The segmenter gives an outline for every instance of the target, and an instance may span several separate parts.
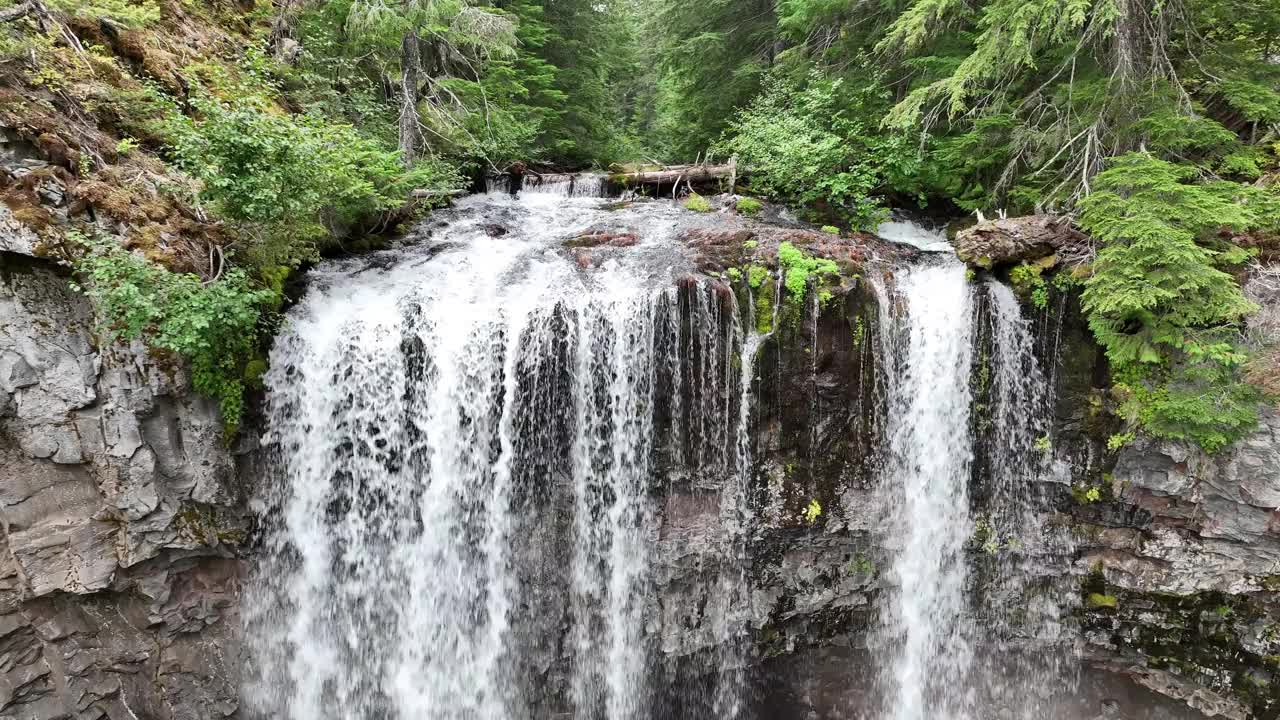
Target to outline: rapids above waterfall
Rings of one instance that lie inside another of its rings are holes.
[[[771,236],[762,225],[728,216],[695,216],[668,202],[617,203],[554,190],[474,196],[439,214],[401,248],[320,265],[277,340],[266,380],[275,482],[258,498],[265,548],[248,588],[245,617],[251,664],[246,703],[254,717],[308,720],[751,718],[856,717],[872,720],[1085,718],[1090,709],[1064,704],[1075,688],[1074,650],[1056,593],[1034,569],[1070,553],[1068,542],[1041,525],[1031,488],[1055,472],[1039,447],[1048,383],[1017,301],[1003,285],[973,282],[946,251],[923,256],[838,241],[863,264],[847,272],[833,299],[793,295],[782,274],[760,270]],[[785,660],[818,647],[854,647],[860,654],[820,671],[858,696],[821,699]],[[830,236],[789,230],[788,242],[831,245]]]

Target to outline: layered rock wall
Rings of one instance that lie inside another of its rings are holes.
[[[1066,471],[1069,484],[1048,492],[1043,512],[1072,528],[1075,545],[1071,566],[1079,586],[1077,617],[1087,666],[1123,677],[1211,718],[1270,718],[1280,711],[1280,486],[1280,410],[1264,404],[1256,432],[1214,456],[1188,444],[1142,439],[1116,450],[1107,448],[1108,438],[1123,428],[1112,412],[1107,362],[1085,325],[1077,293],[1052,290],[1047,308],[1037,308],[1028,300],[1025,310],[1039,323],[1040,350],[1054,371],[1054,453]],[[994,221],[966,230],[957,239],[958,250],[973,264],[997,269],[1021,262],[1048,267],[1081,248],[1082,237],[1059,219],[1036,217]],[[1280,296],[1271,270],[1254,271],[1244,290],[1262,309],[1249,319],[1248,337],[1263,358],[1280,340]]]
[[[237,549],[248,531],[247,511],[216,406],[190,392],[183,370],[170,359],[100,338],[87,299],[71,290],[69,274],[56,265],[29,255],[36,241],[0,207],[0,479],[0,527],[0,717],[37,720],[141,717],[171,719],[231,717],[237,709],[238,642],[237,597],[242,568]]]

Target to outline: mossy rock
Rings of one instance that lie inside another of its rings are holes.
[[[1118,609],[1118,599],[1113,595],[1098,593],[1090,593],[1086,599],[1086,603],[1090,608],[1097,609]]]
[[[688,210],[696,212],[709,212],[713,209],[710,203],[704,196],[694,193],[684,200],[683,207]]]

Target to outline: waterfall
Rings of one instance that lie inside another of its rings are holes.
[[[258,717],[307,720],[334,718],[501,720],[555,716],[625,720],[648,717],[654,680],[654,606],[650,555],[655,544],[655,459],[671,455],[686,472],[744,473],[741,396],[750,389],[736,365],[744,342],[733,295],[710,281],[674,282],[684,260],[670,251],[670,227],[657,223],[643,242],[588,270],[558,244],[565,231],[600,220],[601,209],[579,200],[559,206],[494,198],[473,201],[490,212],[461,208],[439,242],[389,252],[370,260],[335,261],[313,270],[310,288],[277,339],[267,377],[269,434],[278,480],[256,503],[265,523],[263,551],[246,594],[245,619],[251,662],[245,706]],[[496,212],[520,212],[517,233],[491,238],[483,223]],[[711,644],[740,643],[744,625],[726,611]],[[739,661],[728,659],[718,695],[736,704]],[[728,485],[727,506],[745,504],[732,490],[746,482]],[[745,582],[740,567],[726,576]]]
[[[574,500],[573,606],[575,612],[574,639],[576,668],[572,696],[574,706],[588,716],[624,720],[638,717],[646,706],[642,684],[646,666],[641,633],[645,611],[644,580],[646,550],[650,543],[644,498],[648,483],[652,416],[650,410],[654,380],[653,346],[654,326],[651,305],[622,299],[635,289],[621,286],[604,304],[588,304],[580,314],[574,404],[576,417],[573,456]]]
[[[679,238],[681,210],[667,202],[620,208],[590,198],[533,192],[474,196],[437,215],[421,242],[370,256],[322,263],[276,339],[266,384],[270,481],[255,500],[262,545],[245,592],[246,711],[253,720],[489,720],[703,718],[755,718],[751,692],[767,625],[793,611],[781,593],[779,556],[811,543],[832,548],[836,564],[856,562],[838,523],[797,525],[768,485],[790,473],[754,443],[779,431],[756,413],[754,390],[775,393],[781,354],[792,351],[807,418],[821,418],[820,405],[852,396],[818,395],[830,386],[829,308],[811,296],[800,324],[784,326],[779,302],[758,302],[749,283],[728,284],[696,273]],[[867,720],[1035,720],[1051,716],[1073,658],[1055,601],[1072,590],[1045,587],[1047,574],[1069,579],[1060,538],[1040,514],[1036,487],[1055,472],[1048,429],[1048,387],[1035,356],[1036,337],[1007,286],[971,283],[955,256],[940,249],[877,280],[880,329],[863,345],[863,296],[849,294],[843,316],[856,348],[879,347],[879,362],[858,362],[856,401],[875,408],[877,430],[856,458],[878,469],[855,480],[877,507],[854,532],[879,532],[889,564],[877,588],[878,709]],[[578,247],[572,242],[606,227],[635,231],[624,246]],[[818,447],[819,428],[794,425],[804,447]],[[782,296],[781,277],[757,291]],[[826,603],[826,589],[814,587],[811,602]]]
[[[524,176],[521,192],[546,194],[564,197],[603,197],[606,185],[606,175],[598,173],[558,174],[543,176],[531,173]],[[486,178],[485,187],[487,193],[505,193],[510,191],[509,177],[505,176]]]
[[[899,271],[892,295],[882,301],[888,393],[888,453],[883,482],[895,496],[890,536],[896,555],[891,568],[892,597],[882,611],[885,615],[883,646],[894,653],[885,682],[885,718],[896,720],[961,720],[969,717],[969,699],[963,689],[972,658],[964,591],[967,578],[964,546],[971,533],[967,485],[971,453],[969,381],[972,321],[971,296],[963,265],[953,259],[941,263],[923,265]]]
[[[927,263],[901,270],[891,286],[879,285],[890,435],[882,477],[892,520],[885,541],[893,554],[890,594],[876,646],[888,657],[881,677],[883,718],[894,720],[1034,720],[1050,716],[1073,688],[1074,650],[1062,621],[1061,601],[1075,592],[1070,586],[1046,587],[1048,579],[1069,578],[1070,538],[1046,523],[1037,486],[1055,471],[1049,434],[1049,389],[1035,351],[1035,337],[1011,289],[992,280],[972,289],[962,265],[946,254]]]
[[[1051,433],[1052,385],[1042,367],[1032,323],[1023,317],[1021,305],[1008,285],[990,281],[982,284],[977,368],[974,377],[976,442],[975,482],[984,495],[973,500],[975,523],[973,547],[979,569],[975,610],[984,629],[985,660],[973,674],[986,708],[985,716],[994,720],[1034,720],[1059,714],[1058,704],[1074,690],[1078,665],[1074,637],[1062,619],[1078,590],[1069,567],[1074,548],[1069,529],[1048,522],[1046,508],[1052,505],[1041,497],[1042,488],[1051,482],[1070,483],[1069,464],[1054,460],[1054,438]]]

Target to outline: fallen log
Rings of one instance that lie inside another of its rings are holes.
[[[630,187],[641,185],[668,185],[680,182],[703,183],[720,180],[728,180],[747,175],[747,170],[732,163],[720,165],[699,165],[669,166],[654,170],[614,173],[609,176],[610,182]]]
[[[967,263],[988,269],[1038,260],[1056,254],[1058,259],[1072,264],[1091,260],[1094,246],[1089,238],[1073,226],[1069,217],[1051,215],[1033,215],[1020,217],[996,219],[982,222],[958,232],[954,244],[958,257]]]

